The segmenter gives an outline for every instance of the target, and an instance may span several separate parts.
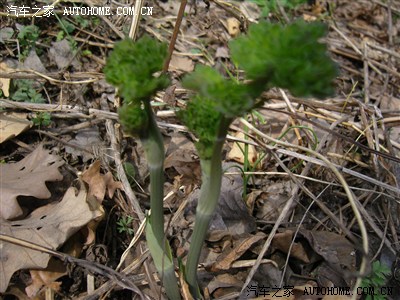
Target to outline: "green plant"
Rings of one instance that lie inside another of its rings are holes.
[[[86,16],[84,17],[80,15],[75,15],[73,16],[75,21],[79,26],[81,28],[85,29],[89,27],[89,26],[94,27],[98,26],[100,23],[100,19],[96,16]]]
[[[51,122],[51,117],[50,113],[46,112],[40,112],[35,114],[37,115],[33,118],[32,119],[33,124],[39,127],[45,126],[49,126]]]
[[[303,4],[307,2],[307,0],[249,0],[247,1],[252,2],[256,4],[260,7],[261,11],[261,15],[262,17],[266,17],[271,13],[279,13],[279,6],[280,6],[285,9],[292,10],[296,8],[299,5]]]
[[[13,100],[21,102],[43,103],[45,102],[45,100],[39,92],[38,93],[34,86],[35,84],[36,83],[32,80],[26,79],[18,79],[14,81],[13,82],[13,91],[10,97]]]
[[[127,176],[127,178],[131,186],[132,186],[136,183],[135,178],[136,172],[135,168],[133,164],[129,162],[124,162],[123,165],[124,170]]]
[[[82,51],[82,56],[86,56],[89,57],[93,55],[93,53],[89,50],[87,49]]]
[[[129,216],[124,216],[120,217],[116,224],[117,224],[117,229],[119,233],[125,233],[129,235],[129,236],[133,235],[134,231],[133,230],[130,226],[133,220],[133,217]]]
[[[170,299],[180,299],[180,295],[171,251],[168,243],[165,239],[164,232],[163,201],[163,190],[164,180],[163,176],[164,152],[163,140],[155,119],[150,103],[150,98],[159,90],[169,86],[169,78],[164,74],[159,74],[162,69],[164,61],[167,56],[167,46],[145,36],[135,42],[129,38],[116,44],[114,49],[108,59],[104,72],[108,81],[118,88],[119,93],[124,99],[124,104],[119,110],[120,121],[127,133],[139,137],[145,150],[150,176],[150,200],[151,214],[147,220],[146,235],[148,246],[158,271],[162,279],[167,294]],[[159,75],[155,76],[157,71]]]
[[[59,23],[58,23],[61,30],[59,31],[57,35],[56,40],[59,41],[63,40],[65,37],[66,34],[68,38],[71,35],[76,28],[72,23],[67,21],[68,20],[59,19]]]
[[[76,21],[80,28],[84,29],[88,27],[89,26],[91,22],[87,19],[89,18],[85,18],[80,15],[74,15],[74,20]]]
[[[65,38],[68,42],[74,54],[77,50],[78,49],[78,45],[76,41],[73,36],[70,35],[75,31],[76,27],[75,25],[68,21],[63,19],[60,19],[56,13],[55,15],[59,23],[58,24],[61,30],[58,33],[56,37],[56,41],[60,41],[64,39]]]
[[[381,287],[384,286],[387,281],[387,277],[391,274],[391,270],[386,266],[380,263],[380,261],[374,261],[372,265],[372,272],[367,277],[363,278],[361,285],[362,288],[369,288],[373,287],[374,290],[380,290]],[[369,295],[366,296],[365,300],[385,300],[386,298],[387,297],[381,294],[377,294],[373,296]]]
[[[198,139],[196,146],[199,154],[202,171],[202,185],[196,213],[195,223],[185,271],[186,280],[195,299],[202,298],[197,283],[197,267],[202,246],[211,219],[217,204],[220,194],[222,171],[222,149],[229,126],[234,119],[262,104],[257,98],[266,89],[272,87],[288,88],[293,95],[303,97],[307,96],[326,97],[334,93],[332,82],[337,73],[337,68],[327,55],[326,46],[317,41],[326,33],[326,27],[320,24],[308,24],[298,21],[285,27],[262,22],[250,27],[248,35],[240,37],[230,43],[231,55],[234,62],[244,70],[248,79],[248,83],[239,83],[231,79],[225,79],[216,70],[206,66],[197,66],[194,72],[186,76],[183,80],[183,86],[197,92],[187,105],[186,109],[178,113],[182,120]]]
[[[21,50],[21,58],[23,58],[27,56],[32,48],[33,48],[40,35],[40,33],[39,28],[35,25],[31,25],[27,26],[23,26],[20,30],[17,37]]]
[[[222,150],[229,127],[232,121],[262,104],[258,97],[265,90],[271,87],[287,88],[296,96],[326,97],[334,93],[332,81],[337,73],[337,68],[327,55],[326,46],[318,42],[326,32],[326,27],[320,24],[309,24],[299,21],[286,26],[275,25],[263,22],[250,27],[248,35],[240,37],[230,43],[232,60],[245,71],[248,81],[240,82],[233,78],[226,79],[215,70],[206,66],[197,66],[194,72],[183,78],[183,87],[193,90],[195,94],[187,104],[186,108],[177,114],[198,139],[196,147],[199,154],[202,171],[202,185],[196,213],[196,218],[184,275],[193,296],[197,299],[202,298],[196,277],[200,252],[213,214],[219,198],[222,178]],[[163,142],[150,105],[150,98],[159,90],[164,88],[169,84],[169,80],[165,74],[160,74],[166,54],[166,46],[145,36],[136,42],[125,40],[116,44],[104,70],[107,80],[118,88],[120,94],[124,99],[124,105],[119,109],[120,122],[128,133],[139,137],[145,149],[150,173],[151,214],[146,228],[148,245],[158,271],[161,275],[168,297],[172,299],[181,299],[174,271],[174,266],[170,248],[164,237],[163,198],[163,173],[164,151]]]

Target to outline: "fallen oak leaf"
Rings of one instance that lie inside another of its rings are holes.
[[[47,188],[45,182],[50,181],[57,181],[63,178],[58,168],[65,163],[59,156],[51,154],[40,145],[31,153],[23,159],[16,163],[0,164],[0,180],[1,184],[0,193],[0,217],[8,220],[16,218],[22,215],[23,211],[16,199],[19,196],[31,196],[42,199],[50,198],[51,194]]]
[[[87,201],[87,193],[85,189],[81,189],[76,195],[76,189],[71,186],[66,192],[62,200],[58,203],[52,203],[37,209],[26,219],[18,221],[8,221],[0,218],[0,233],[6,235],[19,239],[27,241],[52,249],[56,249],[60,246],[73,234],[89,222],[94,219],[101,217],[103,213],[101,206],[98,204],[93,210],[93,203],[89,204]],[[7,288],[10,278],[15,271],[22,269],[38,269],[46,267],[50,258],[49,254],[22,247],[9,243],[0,241],[0,293],[4,293]]]

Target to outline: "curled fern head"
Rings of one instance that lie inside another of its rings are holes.
[[[326,26],[319,23],[307,23],[303,21],[298,21],[286,26],[261,22],[250,27],[248,34],[231,41],[230,46],[232,59],[246,72],[248,78],[271,87],[288,88],[294,96],[305,96],[326,97],[334,93],[333,80],[337,75],[337,67],[328,56],[326,45],[319,41],[326,33]]]
[[[157,77],[153,75],[162,70],[163,64],[167,54],[167,45],[159,42],[147,36],[144,36],[136,41],[130,39],[126,39],[115,44],[115,46],[107,61],[104,71],[107,81],[117,87],[121,95],[128,101],[135,101],[148,100],[159,90],[166,88],[170,82],[168,78],[164,73]]]

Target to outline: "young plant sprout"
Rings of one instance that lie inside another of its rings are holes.
[[[271,87],[288,88],[294,96],[303,96],[326,97],[334,93],[332,82],[337,73],[337,68],[327,54],[326,46],[318,41],[327,32],[324,25],[313,23],[309,24],[299,21],[284,27],[263,22],[251,26],[247,35],[238,38],[230,43],[232,61],[245,71],[248,80],[245,84],[222,77],[216,70],[206,66],[197,66],[194,72],[184,77],[183,86],[196,92],[185,108],[177,114],[198,139],[196,146],[199,154],[202,171],[202,186],[197,208],[195,224],[185,270],[185,277],[193,296],[197,299],[202,298],[196,276],[200,253],[209,225],[220,195],[222,175],[222,150],[229,127],[233,120],[262,104],[258,98],[263,91]],[[162,137],[156,123],[149,99],[159,90],[168,86],[169,80],[165,74],[154,76],[162,69],[167,53],[166,46],[147,37],[143,37],[136,42],[125,40],[116,44],[104,70],[107,80],[118,88],[120,94],[124,99],[124,104],[119,111],[120,121],[126,131],[139,137],[145,149],[150,172],[151,213],[146,229],[148,245],[158,271],[162,277],[167,296],[171,299],[181,299],[170,249],[164,237],[163,198],[163,175],[164,149]]]
[[[332,82],[337,73],[337,68],[327,54],[326,46],[317,41],[325,35],[326,29],[324,25],[315,23],[308,24],[298,21],[285,27],[264,22],[251,26],[247,35],[238,38],[230,43],[231,56],[233,61],[245,71],[249,83],[238,83],[232,80],[223,78],[216,70],[206,66],[197,66],[194,72],[186,76],[183,81],[183,86],[196,92],[195,96],[190,100],[185,110],[178,112],[182,120],[198,139],[196,146],[199,154],[202,171],[202,184],[196,213],[195,224],[185,270],[187,282],[194,297],[199,300],[201,296],[197,281],[197,267],[201,250],[208,228],[211,219],[217,205],[220,194],[222,171],[222,150],[228,129],[234,119],[262,104],[257,98],[263,91],[271,87],[277,87],[289,89],[293,95],[302,97],[306,96],[325,97],[334,93]]]
[[[154,75],[162,70],[164,61],[167,55],[167,46],[145,36],[135,42],[129,38],[117,43],[107,62],[104,71],[107,81],[117,87],[119,93],[123,98],[124,104],[119,110],[120,121],[125,131],[130,134],[139,137],[146,153],[150,176],[150,203],[151,213],[146,228],[146,235],[148,246],[166,291],[167,295],[170,299],[180,299],[180,294],[175,273],[173,260],[168,242],[164,239],[163,192],[164,180],[163,176],[164,152],[163,140],[155,119],[150,103],[150,99],[158,91],[167,87],[170,82],[168,77],[164,73],[158,76]]]

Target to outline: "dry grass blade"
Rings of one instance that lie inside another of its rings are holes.
[[[133,16],[131,26],[130,25],[129,37],[134,40],[136,39],[137,34],[139,26],[140,18],[141,14],[140,13],[143,6],[143,1],[141,0],[137,0],[135,6],[134,5],[135,11],[135,12]]]

